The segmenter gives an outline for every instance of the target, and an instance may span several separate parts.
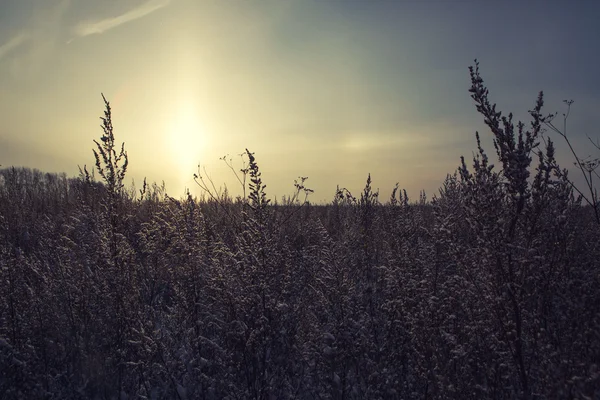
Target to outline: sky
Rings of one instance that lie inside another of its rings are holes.
[[[129,158],[128,182],[164,182],[170,196],[182,197],[187,189],[198,196],[202,193],[192,178],[197,169],[236,196],[241,190],[232,172],[220,158],[229,155],[235,169],[241,168],[244,148],[255,153],[270,198],[292,195],[294,179],[306,175],[312,202],[330,202],[338,185],[359,194],[369,173],[385,201],[397,182],[415,200],[424,189],[430,198],[459,164],[461,154],[470,160],[476,147],[475,131],[479,131],[491,160],[495,155],[490,134],[469,95],[469,66],[478,58],[482,76],[498,109],[526,122],[540,90],[544,90],[546,112],[565,112],[564,99],[574,99],[568,125],[569,136],[580,155],[594,154],[586,135],[600,139],[598,112],[600,104],[599,2],[593,1],[545,1],[287,0],[0,0],[0,165],[29,167],[76,176],[80,165],[94,166],[93,141],[101,136],[102,92],[112,104],[116,141],[124,142]],[[562,138],[548,134],[555,142],[563,168],[573,163]]]

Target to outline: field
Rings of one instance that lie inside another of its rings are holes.
[[[127,154],[113,136],[109,103],[104,116],[104,132],[95,149],[97,178],[85,168],[77,179],[23,168],[0,169],[0,398],[5,399],[444,399],[600,399],[600,227],[594,205],[586,204],[555,160],[552,142],[540,143],[542,95],[531,113],[531,127],[521,129],[497,114],[477,73],[473,72],[471,94],[494,137],[498,162],[494,169],[477,141],[476,157],[451,173],[435,196],[412,201],[398,188],[390,199],[380,199],[367,180],[363,193],[353,194],[341,188],[328,205],[312,205],[303,198],[311,192],[299,180],[297,196],[272,205],[259,171],[260,155],[246,151],[248,167],[239,172],[248,193],[235,199],[209,192],[204,199],[170,198],[158,185],[146,185],[138,192],[126,189]]]

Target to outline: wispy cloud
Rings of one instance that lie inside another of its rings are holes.
[[[13,37],[4,44],[0,46],[0,60],[12,50],[16,48],[22,44],[27,40],[28,36],[28,35],[24,33],[21,33]]]
[[[138,7],[118,16],[97,21],[87,21],[79,23],[74,29],[74,33],[78,36],[82,37],[94,34],[100,34],[123,24],[143,17],[155,11],[168,5],[171,0],[149,0]]]
[[[38,1],[29,18],[22,21],[21,34],[17,35],[0,48],[0,59],[5,58],[1,61],[6,61],[12,78],[18,78],[29,79],[41,76],[41,72],[46,70],[47,61],[57,55],[57,46],[61,33],[63,20],[70,7],[71,0],[50,1]]]

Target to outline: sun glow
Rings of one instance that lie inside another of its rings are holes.
[[[178,172],[187,176],[192,176],[201,160],[202,156],[205,155],[209,145],[208,134],[202,123],[198,108],[193,103],[189,102],[179,106],[168,127],[168,141],[174,163],[178,167]]]

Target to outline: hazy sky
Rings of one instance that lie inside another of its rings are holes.
[[[480,130],[490,157],[495,156],[489,134],[470,99],[468,66],[478,57],[483,77],[499,109],[525,119],[540,90],[546,93],[546,112],[563,111],[562,99],[574,99],[569,131],[583,156],[591,151],[584,134],[599,138],[600,82],[600,3],[596,1],[489,1],[247,0],[0,0],[0,165],[18,165],[75,175],[79,164],[93,166],[92,141],[101,135],[99,116],[103,113],[102,93],[112,102],[116,140],[125,142],[130,160],[130,178],[165,182],[170,196],[181,197],[186,187],[197,193],[192,177],[199,162],[218,185],[227,184],[231,192],[238,193],[234,177],[219,158],[229,153],[240,168],[239,155],[246,147],[255,152],[270,197],[292,194],[294,178],[308,175],[307,185],[315,190],[312,201],[331,201],[337,184],[359,192],[369,172],[384,201],[397,181],[416,199],[421,188],[433,195],[447,174],[455,171],[461,154],[470,159],[475,146],[474,131]],[[562,141],[556,138],[563,167],[571,164]]]

